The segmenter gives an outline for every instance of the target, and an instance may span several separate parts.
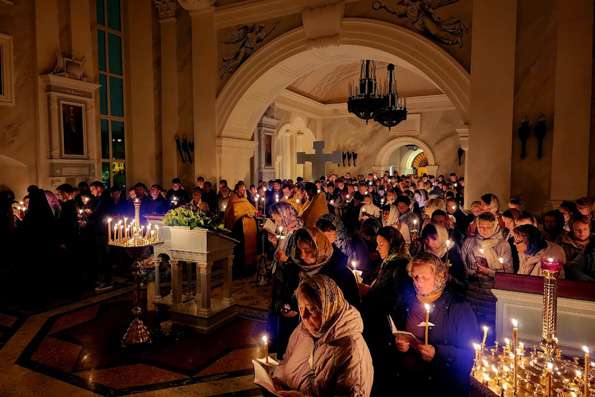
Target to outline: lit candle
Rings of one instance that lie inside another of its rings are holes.
[[[300,199],[296,199],[296,203],[299,204],[300,204]]]
[[[275,194],[275,200],[278,204],[279,201],[279,197],[278,194]]]
[[[478,250],[481,255],[484,255],[485,251],[483,248],[479,248]]]
[[[127,230],[127,217],[122,218],[124,219],[124,229]]]
[[[425,345],[428,345],[429,321],[429,316],[431,307],[428,303],[424,304],[425,312],[425,332],[424,339]]]
[[[455,211],[457,207],[454,205],[450,207],[452,208],[451,209],[454,211]]]
[[[123,241],[124,241],[123,234],[123,226],[121,223],[119,226],[119,232],[120,240]]]
[[[159,225],[156,225],[155,228],[156,233],[155,234],[155,241],[158,241],[159,239]]]
[[[151,230],[150,237],[151,241],[156,241],[155,238],[155,230]]]
[[[453,243],[449,238],[446,242],[447,249],[450,250],[451,246],[452,248]]]
[[[486,345],[487,337],[489,329],[489,327],[484,325],[482,328],[483,330],[483,337],[481,346],[482,350],[484,349]]]
[[[553,368],[553,364],[552,362],[548,362],[547,365],[547,375],[548,393],[548,397],[553,397],[553,389],[552,378]]]
[[[114,234],[113,232],[113,237],[114,241],[117,241],[117,233],[118,225],[114,225],[113,230]]]
[[[111,242],[112,240],[111,230],[111,226],[112,218],[110,217],[108,217],[107,221],[108,227],[107,225],[108,231],[108,242]]]
[[[584,353],[584,381],[583,379],[584,386],[584,390],[583,392],[584,396],[589,397],[590,393],[590,376],[589,378],[590,372],[590,360],[589,355],[590,351],[588,347],[583,345],[582,349]]]
[[[507,353],[510,348],[510,339],[508,338],[504,338],[505,345],[504,352],[505,353]]]
[[[512,337],[514,360],[514,370],[513,374],[514,378],[514,392],[516,395],[518,388],[517,389],[518,380],[518,356],[517,352],[518,344],[518,321],[515,319],[510,319],[513,327],[512,332]]]
[[[362,271],[358,270],[357,267],[358,262],[354,260],[353,259],[351,263],[353,271],[352,269],[352,271],[355,277],[357,282],[360,283],[361,281]]]
[[[330,205],[334,205],[334,200],[331,199],[330,201]]]
[[[265,363],[269,363],[268,344],[268,337],[267,335],[263,335],[262,338],[264,353],[265,359]]]
[[[500,257],[499,256],[498,260],[501,265],[505,264],[504,263],[504,258]]]

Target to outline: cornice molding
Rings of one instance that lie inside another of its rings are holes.
[[[318,7],[336,4],[338,0],[305,0],[301,1],[291,0],[253,0],[217,7],[215,8],[215,23],[217,29],[222,29],[234,26],[253,23],[281,17],[294,14],[301,14],[304,10]],[[345,4],[355,2],[359,0],[345,0]]]
[[[159,17],[160,22],[166,20],[175,19],[177,7],[177,0],[153,0],[154,5],[158,11]]]

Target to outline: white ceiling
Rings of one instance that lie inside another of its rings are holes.
[[[360,62],[354,62],[337,65],[328,65],[307,74],[299,78],[288,87],[289,90],[325,104],[342,103],[347,101],[349,83],[358,82],[360,71]],[[442,91],[429,80],[414,71],[397,66],[396,73],[397,89],[399,94],[407,97],[442,94]],[[376,77],[379,85],[386,85],[386,62],[377,62]]]

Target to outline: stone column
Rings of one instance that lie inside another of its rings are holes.
[[[465,187],[467,183],[468,173],[468,163],[467,159],[469,146],[469,127],[459,128],[456,129],[459,139],[459,143],[461,148],[464,152],[464,173]],[[465,206],[471,203],[465,200],[463,205]]]
[[[153,48],[152,39],[152,7],[150,2],[143,0],[130,0],[125,2],[127,8],[126,12],[128,31],[126,50],[127,50],[127,96],[126,100],[128,128],[127,137],[129,142],[126,146],[128,171],[127,180],[134,183],[143,182],[149,186],[157,180],[158,159],[157,154],[157,133],[155,127],[155,106]]]
[[[465,202],[476,200],[484,193],[489,192],[497,194],[503,204],[509,199],[511,183],[511,165],[513,130],[513,119],[517,7],[517,0],[474,0],[473,5],[473,15],[471,63],[471,117],[465,193]]]
[[[197,264],[197,271],[198,275],[197,277],[200,281],[200,287],[197,291],[196,301],[198,301],[199,314],[206,315],[210,314],[211,308],[211,267],[212,267],[210,263],[205,262]]]
[[[58,11],[58,0],[35,0],[35,38],[37,71],[40,76],[51,71],[55,65],[58,53],[61,53],[60,43]],[[38,109],[39,131],[36,156],[37,160],[37,168],[36,183],[43,187],[49,187],[49,164],[48,157],[50,154],[50,130],[48,122],[47,108],[45,108],[46,94],[40,87],[38,98]]]
[[[588,194],[589,168],[589,150],[591,119],[591,111],[593,24],[593,0],[576,0],[570,4],[562,0],[556,0],[557,29],[554,114],[551,189],[550,197],[552,201],[572,200]]]
[[[182,302],[183,289],[182,278],[182,270],[180,262],[176,260],[170,259],[171,269],[171,288],[172,304],[178,304]]]
[[[275,179],[274,158],[275,158],[274,137],[279,121],[275,118],[274,111],[271,106],[261,118],[261,119],[257,126],[257,137],[258,141],[257,156],[255,156],[257,160],[256,165],[256,179],[265,180]],[[265,162],[266,142],[267,136],[270,136],[271,142],[271,164],[267,165]]]
[[[223,265],[224,275],[224,279],[222,291],[222,301],[224,306],[229,306],[233,304],[232,291],[232,278],[233,260],[233,256],[228,257],[224,266]]]
[[[153,0],[158,10],[159,15],[161,46],[161,150],[162,156],[161,181],[163,185],[167,185],[177,174],[177,165],[175,137],[178,130],[178,85],[177,42],[177,22],[176,18],[177,0]]]
[[[192,23],[192,40],[193,100],[194,145],[194,163],[195,177],[199,175],[213,181],[218,179],[220,173],[217,167],[217,154],[215,150],[217,138],[216,123],[216,102],[218,77],[217,68],[217,41],[214,11],[214,0],[180,0],[180,4],[189,12]],[[245,163],[234,162],[236,164],[249,164]],[[235,183],[232,179],[229,183]]]
[[[219,162],[220,176],[232,183],[239,180],[249,181],[250,177],[250,171],[249,167],[241,166],[250,164],[250,159],[254,154],[256,142],[255,141],[232,138],[221,137],[216,140],[217,148],[217,157]]]

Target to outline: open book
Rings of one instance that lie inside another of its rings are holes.
[[[256,360],[252,360],[254,368],[254,383],[262,387],[275,396],[279,396],[277,388],[275,386],[271,377],[265,368],[260,362]]]
[[[263,225],[262,228],[269,233],[275,235],[277,230],[277,226],[276,225],[271,219],[267,219]]]
[[[391,331],[392,335],[395,336],[399,335],[399,336],[407,338],[410,345],[415,346],[419,345],[421,343],[420,342],[415,335],[410,332],[406,331],[402,331],[398,330],[390,314],[387,315],[387,316]]]

